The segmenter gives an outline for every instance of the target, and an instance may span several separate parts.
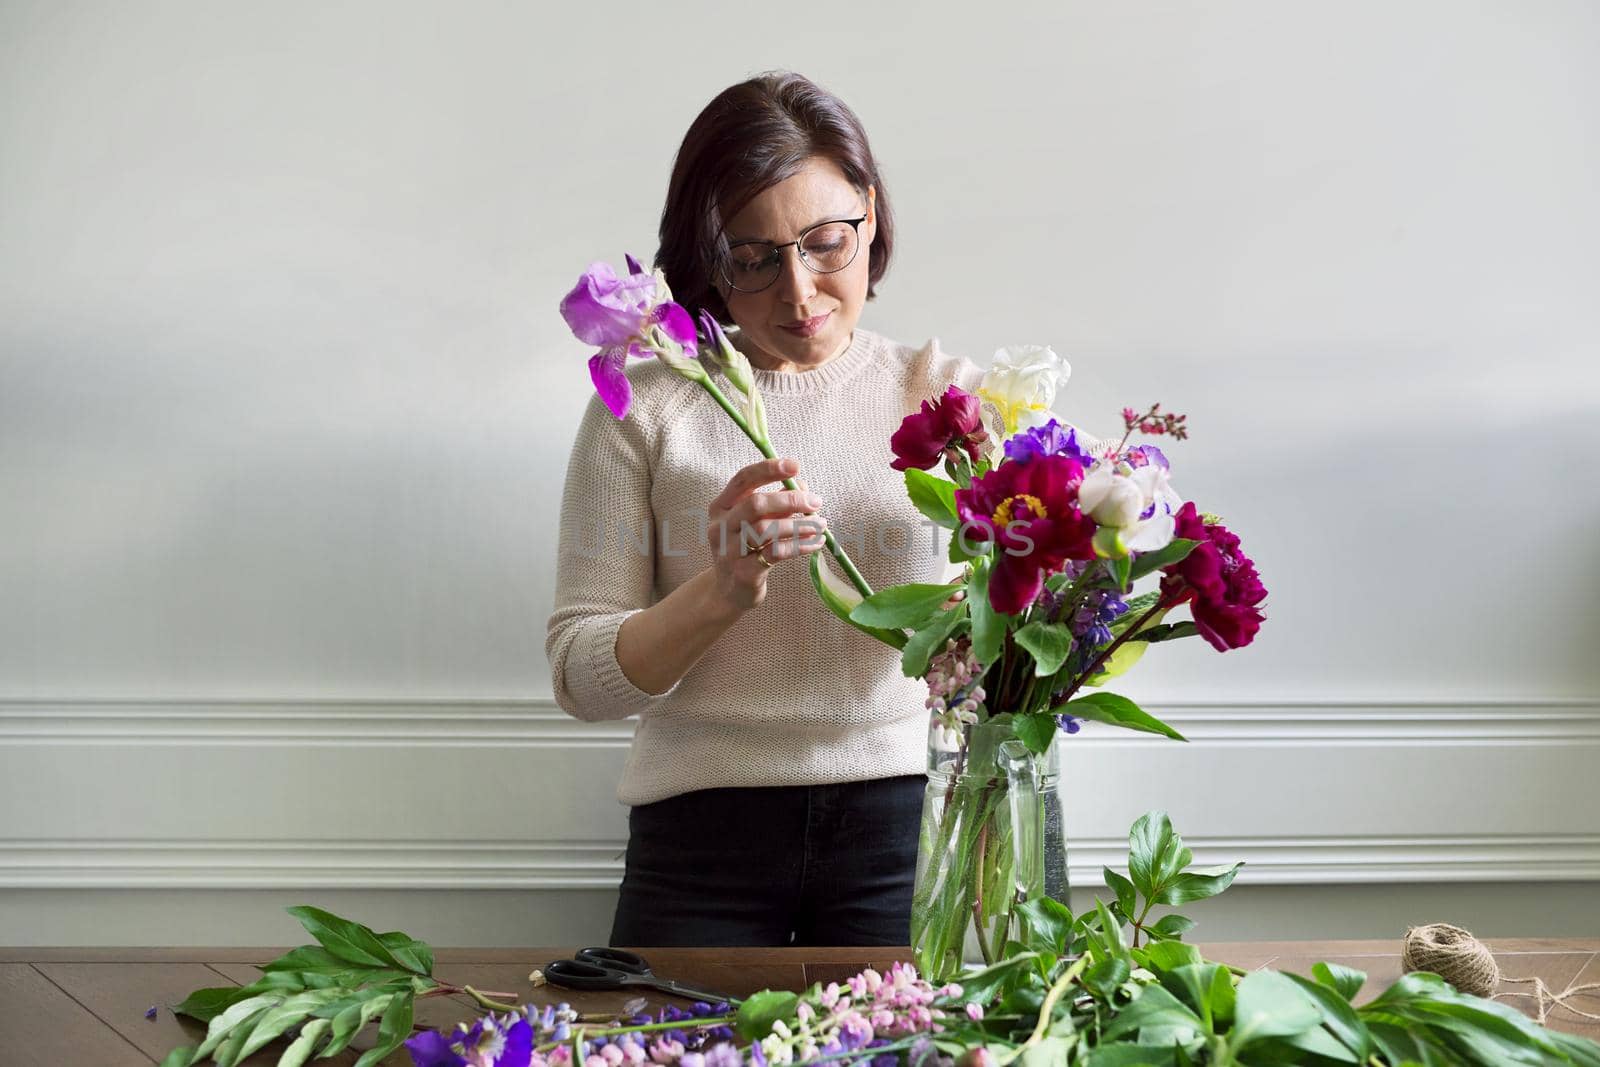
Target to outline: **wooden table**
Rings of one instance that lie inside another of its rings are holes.
[[[139,1067],[158,1062],[175,1046],[196,1043],[204,1030],[197,1022],[173,1016],[169,1008],[196,988],[250,982],[258,975],[253,965],[282,955],[283,949],[215,948],[0,948],[0,1058],[6,1062]],[[765,988],[803,989],[816,981],[840,980],[869,966],[881,969],[910,955],[907,949],[641,949],[659,973],[737,997]],[[553,987],[529,988],[528,973],[573,949],[530,948],[522,949],[440,949],[435,972],[440,980],[485,990],[516,992],[536,1003],[567,1001],[584,1013],[612,1013],[637,992],[585,993]],[[1307,975],[1316,960],[1337,962],[1366,971],[1370,978],[1357,1002],[1372,997],[1401,974],[1398,942],[1381,941],[1197,943],[1206,957],[1249,969],[1268,967]],[[1558,993],[1570,982],[1600,982],[1600,939],[1507,939],[1488,942],[1507,978],[1540,977]],[[432,1028],[448,1027],[479,1014],[469,999],[441,997],[417,1002],[416,1023]],[[1600,1040],[1600,1024],[1558,1008],[1552,1009],[1547,1026]],[[284,1045],[278,1042],[245,1061],[252,1066],[274,1064]],[[1600,989],[1573,998],[1573,1005],[1600,1015]],[[1504,1001],[1536,1015],[1533,999],[1514,998]],[[410,1056],[402,1049],[384,1064],[410,1065]],[[353,1047],[369,1047],[377,1029],[371,1026]],[[1530,984],[1502,984],[1502,991],[1533,992]],[[349,1053],[324,1063],[350,1064],[357,1056]],[[651,1006],[683,1002],[652,997]],[[160,1006],[155,1019],[144,1018],[151,1006]]]

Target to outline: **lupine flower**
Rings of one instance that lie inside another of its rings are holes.
[[[1059,729],[1069,734],[1076,734],[1081,728],[1082,721],[1076,717],[1068,714],[1061,713],[1054,716],[1056,722]]]
[[[561,314],[580,341],[604,347],[589,359],[591,378],[601,398],[616,417],[624,418],[631,404],[631,387],[624,370],[627,357],[655,356],[686,377],[705,377],[705,370],[693,357],[696,353],[695,324],[686,310],[671,300],[671,293],[660,269],[648,274],[631,255],[627,256],[630,274],[620,279],[609,264],[602,261],[593,262],[561,302]]]
[[[984,672],[971,650],[970,638],[948,639],[944,649],[930,660],[929,668],[924,677],[929,689],[929,695],[925,703],[945,731],[946,749],[958,747],[961,724],[978,722],[977,712],[987,695],[981,684]],[[835,1000],[838,995],[836,986],[830,986]]]
[[[1240,549],[1239,539],[1218,522],[1204,523],[1192,502],[1186,502],[1175,517],[1176,536],[1200,541],[1185,559],[1164,568],[1160,595],[1176,604],[1191,601],[1191,612],[1199,632],[1218,652],[1240,647],[1252,642],[1264,618],[1257,606],[1267,594],[1252,561]]]
[[[891,464],[893,469],[903,471],[911,468],[930,469],[946,456],[954,460],[963,449],[974,464],[979,461],[988,435],[982,424],[978,398],[952,385],[937,399],[922,402],[920,411],[907,416],[890,439],[890,446],[896,457]]]
[[[1003,551],[997,554],[989,580],[989,600],[995,611],[1011,614],[1021,613],[1038,595],[1046,575],[1059,569],[1069,559],[1094,559],[1093,538],[1096,528],[1094,521],[1078,509],[1077,496],[1084,469],[1076,459],[1048,455],[1026,463],[1006,462],[955,493],[958,515],[973,540],[995,542]]]

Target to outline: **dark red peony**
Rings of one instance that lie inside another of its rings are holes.
[[[890,465],[901,472],[910,468],[930,469],[948,454],[953,458],[956,449],[963,449],[975,464],[981,458],[980,450],[988,435],[981,423],[979,402],[976,397],[951,385],[941,398],[922,402],[920,411],[906,416],[898,430],[891,436],[890,445],[897,458]]]
[[[1221,524],[1205,525],[1192,502],[1186,502],[1176,516],[1175,537],[1200,541],[1185,559],[1165,568],[1161,588],[1163,601],[1179,604],[1191,600],[1191,613],[1202,636],[1219,652],[1242,647],[1252,642],[1264,618],[1256,606],[1268,595],[1251,560],[1241,552],[1239,538]]]
[[[1045,576],[1059,570],[1068,559],[1094,560],[1093,539],[1097,524],[1077,508],[1077,492],[1085,471],[1076,459],[1052,454],[1023,463],[1007,461],[954,494],[961,525],[956,534],[972,542],[994,542],[997,548],[988,586],[989,601],[996,611],[1018,615],[1039,595]]]

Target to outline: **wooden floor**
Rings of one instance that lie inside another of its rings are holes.
[[[252,964],[276,958],[284,949],[132,948],[0,948],[0,1061],[92,1067],[139,1067],[158,1062],[175,1046],[196,1043],[204,1029],[194,1021],[175,1017],[169,1008],[197,988],[253,981],[258,973]],[[839,980],[870,966],[881,969],[910,955],[906,949],[641,949],[659,974],[735,997],[764,988],[802,989],[817,981]],[[529,972],[573,950],[532,947],[528,949],[440,949],[435,971],[440,980],[485,990],[512,992],[533,1003],[568,1001],[581,1011],[609,1017],[638,991],[583,993],[551,987],[530,988]],[[1383,941],[1198,943],[1206,957],[1250,969],[1264,967],[1304,974],[1320,959],[1365,970],[1370,978],[1357,1002],[1373,997],[1401,974],[1398,942]],[[1489,942],[1506,979],[1540,977],[1558,993],[1572,983],[1600,982],[1600,939],[1520,939]],[[416,1022],[426,1028],[448,1027],[479,1014],[469,999],[441,997],[418,1002]],[[1600,1024],[1555,1006],[1545,1025],[1600,1040]],[[1583,1011],[1600,1015],[1600,990],[1592,990],[1569,1001]],[[355,1051],[322,1063],[351,1064],[376,1033],[374,1026],[354,1044]],[[252,1066],[274,1064],[283,1046],[280,1041],[245,1061]],[[1502,1000],[1537,1018],[1536,1000],[1501,996]],[[1504,982],[1500,992],[1532,993],[1535,985]],[[383,1062],[409,1066],[411,1058],[402,1050]],[[679,1002],[654,996],[650,1005]],[[144,1017],[150,1007],[159,1009],[154,1020]]]

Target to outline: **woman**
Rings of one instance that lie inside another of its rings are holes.
[[[767,462],[704,392],[653,360],[629,367],[634,407],[620,422],[595,398],[580,426],[564,489],[557,593],[546,639],[556,697],[568,713],[589,721],[640,717],[617,796],[631,807],[626,869],[611,935],[612,945],[906,945],[926,758],[925,686],[901,674],[897,653],[832,617],[815,596],[803,558],[822,546],[806,526],[827,522],[872,586],[953,578],[942,536],[911,507],[888,445],[902,418],[953,383],[974,391],[982,372],[971,362],[941,353],[936,339],[917,349],[898,344],[857,324],[889,264],[894,231],[888,199],[861,123],[842,102],[800,75],[778,72],[735,85],[717,96],[692,123],[674,163],[656,259],[678,303],[713,314],[753,365],[778,460]],[[790,475],[801,479],[800,492],[774,486]]]

